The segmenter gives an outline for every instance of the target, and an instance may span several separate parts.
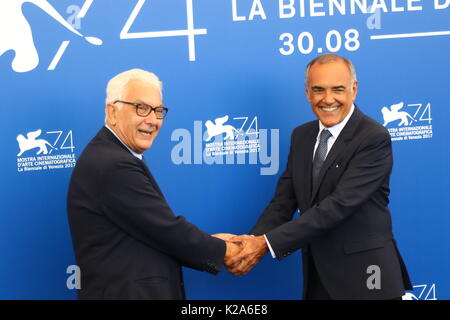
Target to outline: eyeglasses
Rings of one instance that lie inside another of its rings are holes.
[[[114,104],[118,102],[121,103],[132,105],[136,108],[136,113],[137,115],[142,117],[146,117],[153,111],[154,111],[157,119],[162,119],[167,115],[168,109],[168,108],[160,106],[161,107],[153,107],[149,105],[141,103],[135,103],[118,100],[117,100],[113,102],[115,103]]]

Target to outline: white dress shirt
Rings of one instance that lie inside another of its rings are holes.
[[[327,141],[327,148],[326,157],[337,139],[339,135],[347,123],[353,113],[355,108],[354,104],[353,104],[347,116],[339,123],[331,127],[327,128],[326,128],[331,134]],[[320,135],[323,129],[325,129],[325,127],[319,120],[319,131],[316,138],[316,141],[313,154],[313,159],[320,140]],[[264,235],[265,240],[273,258],[276,258],[275,254],[266,236]]]
[[[328,155],[328,153],[337,139],[340,133],[343,129],[347,123],[354,111],[355,106],[353,104],[350,110],[350,111],[346,117],[339,123],[331,127],[327,128],[331,135],[327,141],[327,151],[326,155]],[[320,139],[320,135],[323,129],[325,129],[325,127],[319,120],[319,130],[318,134],[316,138],[316,143],[314,148],[313,157],[314,158],[315,153],[318,147]]]

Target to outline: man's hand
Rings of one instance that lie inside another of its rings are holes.
[[[225,241],[226,245],[226,251],[224,259],[224,263],[227,267],[229,264],[229,259],[230,259],[239,253],[242,249],[242,247],[240,243],[227,242],[231,239],[237,236],[235,234],[225,233],[219,233],[217,234],[212,234],[212,236],[222,240]]]
[[[224,259],[224,264],[228,267],[230,264],[230,259],[231,259],[240,253],[242,249],[242,246],[238,243],[234,243],[227,241],[226,242],[226,251]]]
[[[225,233],[218,233],[216,234],[212,234],[211,236],[218,238],[225,241],[230,239],[236,236],[235,234]]]
[[[264,236],[257,236],[257,237],[246,235],[237,236],[227,240],[227,243],[238,243],[242,246],[242,250],[236,255],[226,261],[227,271],[232,274],[238,276],[247,274],[264,256],[267,253],[268,249]]]

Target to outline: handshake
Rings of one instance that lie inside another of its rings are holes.
[[[213,234],[214,237],[224,240],[226,243],[226,252],[224,262],[228,272],[234,275],[238,276],[247,274],[264,256],[268,250],[267,244],[264,236],[260,236],[242,235],[238,236],[233,234],[225,233],[221,233],[217,234]]]

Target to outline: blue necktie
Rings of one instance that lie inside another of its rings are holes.
[[[317,182],[321,168],[325,159],[327,151],[327,140],[331,137],[331,133],[326,129],[323,129],[321,133],[320,134],[319,143],[314,156],[313,163],[313,169],[312,173],[313,183],[313,188]]]

